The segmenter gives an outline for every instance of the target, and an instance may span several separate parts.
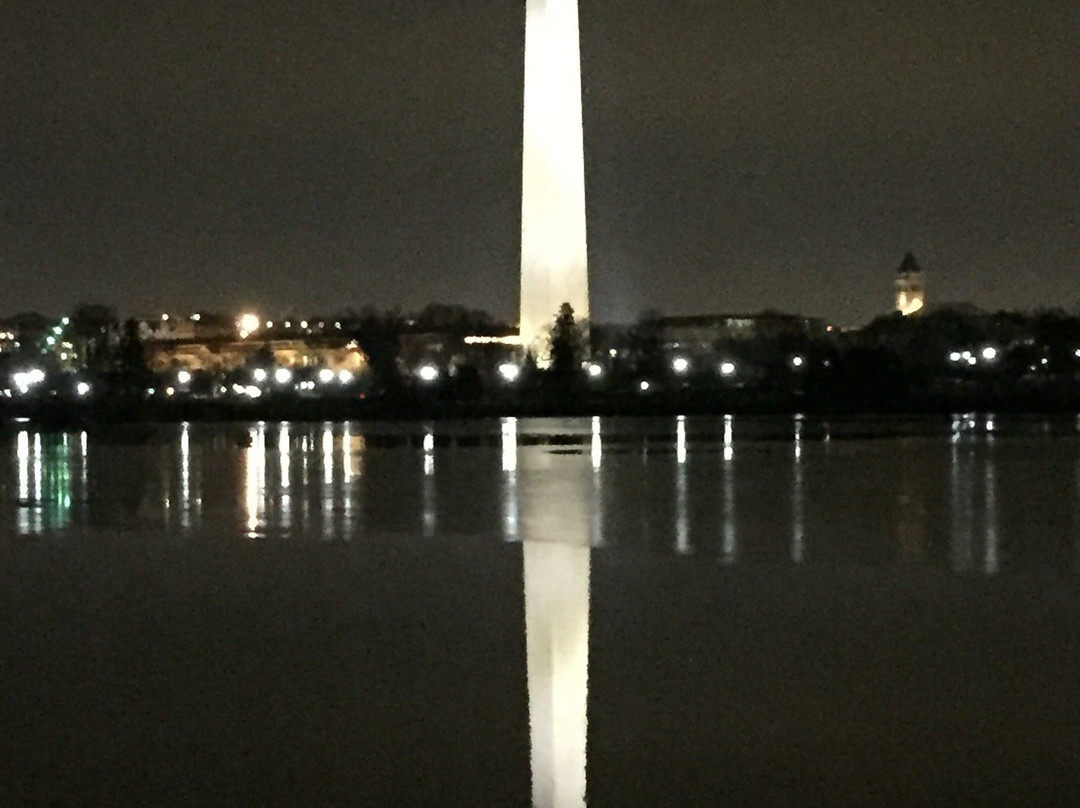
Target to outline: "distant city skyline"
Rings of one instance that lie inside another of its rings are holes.
[[[31,1],[0,7],[0,270],[6,280],[1,315],[25,310],[66,311],[83,301],[103,301],[123,315],[196,309],[329,312],[344,306],[416,309],[431,301],[459,303],[513,322],[517,314],[520,219],[524,4],[477,0],[434,5],[407,0],[392,4],[227,3],[204,0],[172,7],[101,3],[90,13],[73,0]],[[1023,4],[961,0],[954,3],[689,4],[675,9],[656,0],[596,0],[581,7],[589,251],[593,319],[630,322],[645,307],[680,314],[778,309],[855,325],[892,310],[895,267],[909,249],[926,271],[928,301],[968,301],[985,309],[1080,308],[1080,151],[1075,112],[1080,106],[1080,7],[1046,0]]]

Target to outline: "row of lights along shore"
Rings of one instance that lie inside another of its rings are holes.
[[[507,384],[515,382],[520,378],[522,371],[521,365],[513,362],[507,362],[498,365],[498,373]],[[442,374],[436,365],[428,363],[417,367],[416,377],[423,383],[436,383]],[[692,364],[688,358],[679,356],[674,358],[671,363],[671,369],[677,376],[686,376],[692,371]],[[605,373],[604,365],[596,362],[586,362],[581,366],[590,379],[600,379]],[[733,378],[737,372],[737,366],[733,361],[727,360],[717,364],[717,371],[722,378]],[[806,367],[806,359],[800,355],[795,355],[790,358],[790,365],[797,370]],[[650,382],[642,381],[640,389],[644,392],[651,388]]]

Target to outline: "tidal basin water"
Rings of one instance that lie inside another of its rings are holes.
[[[951,418],[822,420],[811,418],[516,419],[422,424],[289,423],[115,427],[88,432],[45,432],[13,422],[0,435],[0,781],[8,804],[581,806],[686,805],[1080,805],[1080,424],[1077,420],[957,415]]]

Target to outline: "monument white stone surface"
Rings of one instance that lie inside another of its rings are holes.
[[[522,343],[543,364],[548,354],[547,337],[561,303],[570,302],[578,322],[587,321],[589,314],[580,49],[577,0],[528,0],[526,16],[523,142],[520,332]]]

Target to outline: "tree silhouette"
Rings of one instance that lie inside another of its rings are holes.
[[[563,302],[551,330],[550,341],[551,372],[557,377],[569,379],[576,375],[579,370],[584,350],[584,337],[581,327],[576,323],[573,308],[568,302]]]

